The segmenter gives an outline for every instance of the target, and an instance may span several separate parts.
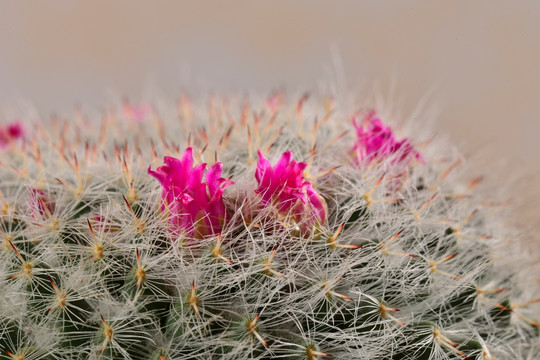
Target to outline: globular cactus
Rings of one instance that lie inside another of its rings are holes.
[[[421,359],[540,359],[538,289],[518,240],[520,233],[506,222],[507,209],[493,195],[480,190],[478,174],[464,173],[460,157],[431,141],[396,135],[373,111],[349,115],[337,111],[327,98],[322,106],[305,98],[290,108],[285,106],[280,93],[252,106],[247,100],[211,101],[206,113],[183,97],[175,111],[146,105],[137,108],[125,102],[121,115],[110,110],[93,120],[78,112],[74,119],[37,122],[3,132],[0,173],[1,246],[0,255],[0,358],[21,360],[48,359],[374,359],[412,360]]]

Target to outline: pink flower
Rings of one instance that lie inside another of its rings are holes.
[[[158,179],[163,187],[162,198],[162,210],[167,209],[171,216],[171,223],[173,231],[185,232],[191,236],[198,238],[219,233],[227,217],[227,212],[222,197],[225,188],[229,186],[234,182],[221,177],[222,163],[216,163],[206,171],[206,182],[202,181],[207,164],[203,163],[193,167],[193,148],[187,148],[180,160],[172,157],[164,157],[165,165],[158,167],[155,172],[149,166],[148,173]]]
[[[16,139],[22,138],[24,135],[24,128],[21,122],[17,121],[16,121],[9,124],[7,129],[7,133],[11,139],[15,140]]]
[[[305,180],[303,176],[303,172],[307,165],[305,162],[298,162],[292,159],[293,153],[289,151],[283,154],[275,166],[272,166],[268,160],[259,152],[255,176],[259,186],[255,191],[261,198],[263,207],[273,206],[280,215],[291,216],[293,221],[301,226],[303,231],[311,231],[316,224],[323,224],[326,220],[326,205],[325,201],[313,188],[310,182]]]
[[[25,133],[23,125],[20,121],[14,121],[6,126],[5,128],[0,127],[0,147],[4,147],[17,140],[23,138]]]
[[[366,115],[361,124],[357,123],[356,118],[353,119],[353,123],[356,129],[357,134],[357,138],[353,147],[352,152],[357,163],[369,163],[377,160],[395,156],[393,163],[398,163],[407,165],[411,162],[413,157],[422,162],[423,158],[419,152],[415,150],[407,138],[398,141],[390,128],[385,125],[376,115],[373,110]]]

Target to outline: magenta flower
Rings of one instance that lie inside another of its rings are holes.
[[[299,224],[303,231],[308,231],[312,230],[314,225],[319,224],[323,224],[326,220],[326,205],[325,201],[313,188],[310,182],[305,180],[303,176],[303,172],[307,165],[305,162],[298,162],[292,159],[293,153],[289,151],[283,154],[275,166],[272,166],[268,160],[258,151],[259,158],[257,164],[255,176],[259,186],[255,191],[261,198],[263,207],[273,206],[279,214],[286,217],[291,216],[293,221]]]
[[[17,121],[13,121],[15,122],[10,123],[7,128],[7,133],[11,139],[15,140],[16,139],[22,138],[24,135],[24,128],[21,122]]]
[[[20,121],[14,121],[6,126],[5,128],[0,127],[0,147],[4,147],[17,140],[23,138],[25,133],[23,125]]]
[[[169,210],[172,229],[176,232],[183,232],[197,238],[215,234],[220,232],[227,216],[227,212],[222,197],[224,190],[234,182],[221,177],[222,169],[222,163],[215,163],[206,173],[206,182],[202,181],[207,164],[203,163],[193,167],[193,148],[187,148],[180,160],[172,157],[164,157],[165,165],[158,167],[154,172],[149,166],[148,173],[160,181],[163,188],[162,197],[162,210]]]
[[[395,156],[393,163],[398,163],[407,165],[415,158],[423,163],[423,158],[419,152],[415,150],[407,138],[398,141],[390,128],[385,125],[376,115],[374,111],[370,111],[364,119],[361,124],[357,123],[356,118],[352,120],[357,132],[357,138],[351,151],[355,157],[356,163],[369,163],[377,160]]]

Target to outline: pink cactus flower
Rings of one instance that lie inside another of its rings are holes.
[[[11,139],[16,140],[14,139],[19,139],[23,137],[25,132],[24,128],[21,122],[19,121],[15,121],[11,123],[10,123],[7,128],[7,133]]]
[[[20,121],[14,121],[6,126],[5,128],[0,127],[0,147],[6,147],[11,143],[15,141],[24,137],[25,131],[23,126]]]
[[[416,151],[407,138],[398,141],[391,129],[387,126],[377,117],[375,112],[371,111],[366,116],[361,123],[357,123],[356,118],[352,120],[357,132],[357,138],[351,152],[355,157],[356,162],[359,164],[368,163],[382,159],[395,156],[393,163],[409,165],[413,158],[423,162],[423,156],[417,151]]]
[[[169,156],[164,158],[165,165],[158,167],[155,172],[149,166],[148,173],[156,178],[161,184],[163,188],[162,197],[162,210],[168,210],[170,214],[171,227],[174,232],[182,232],[196,238],[212,235],[220,232],[227,217],[227,211],[222,196],[225,188],[233,184],[233,182],[222,177],[222,163],[216,163],[206,171],[206,182],[202,182],[207,163],[201,163],[193,168],[193,148],[187,148],[180,160]]]
[[[323,224],[326,220],[326,202],[313,188],[310,182],[304,179],[303,172],[307,165],[305,162],[298,162],[292,159],[293,153],[289,151],[283,154],[275,166],[272,166],[268,160],[259,152],[255,176],[259,186],[255,191],[261,198],[261,203],[263,207],[273,206],[277,211],[281,215],[286,219],[292,219],[305,232],[311,231],[316,224]]]

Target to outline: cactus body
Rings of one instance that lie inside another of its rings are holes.
[[[540,359],[537,287],[524,270],[516,232],[504,220],[504,208],[477,189],[478,179],[460,172],[460,162],[433,145],[398,137],[371,112],[353,123],[344,115],[329,109],[302,99],[292,112],[274,98],[250,111],[247,103],[220,106],[212,101],[207,115],[195,114],[190,102],[183,98],[176,114],[154,108],[136,122],[125,114],[106,113],[97,125],[80,116],[74,120],[24,127],[31,129],[22,140],[18,134],[2,151],[0,174],[0,248],[0,359],[131,359],[136,360],[197,359],[479,359]],[[156,169],[165,155],[170,157],[166,166]]]

